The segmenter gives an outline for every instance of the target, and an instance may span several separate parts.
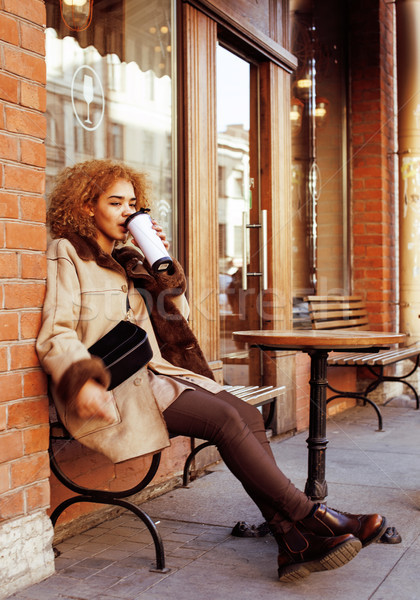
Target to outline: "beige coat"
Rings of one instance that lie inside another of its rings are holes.
[[[184,295],[185,279],[178,262],[174,274],[152,274],[140,263],[140,255],[130,248],[115,254],[119,262],[102,252],[95,242],[75,236],[70,240],[64,239],[54,240],[49,246],[47,253],[48,274],[42,326],[37,341],[37,350],[41,364],[51,379],[51,391],[61,420],[72,435],[88,446],[107,455],[114,463],[159,450],[169,445],[169,438],[161,412],[186,389],[190,380],[215,393],[223,389],[207,376],[209,371],[196,341],[186,322],[189,308]],[[127,317],[127,295],[129,299],[132,319],[147,331],[154,355],[148,366],[140,370],[112,391],[112,400],[115,412],[115,422],[110,425],[96,418],[88,422],[80,420],[72,409],[72,401],[84,383],[91,377],[107,388],[110,375],[101,361],[86,350],[120,321]],[[133,286],[133,281],[148,292],[152,309]],[[184,379],[185,385],[174,380],[173,375]],[[162,356],[161,349],[170,357],[171,363]],[[190,362],[195,372],[184,368]],[[159,293],[163,295],[159,311]]]

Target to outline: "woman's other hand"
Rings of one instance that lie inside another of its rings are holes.
[[[166,235],[163,230],[161,226],[153,219],[152,220],[152,225],[157,234],[162,241],[167,251],[168,249],[169,251],[169,243],[166,238]],[[139,245],[133,237],[130,242],[141,250],[140,246]]]
[[[77,395],[73,404],[73,408],[79,417],[82,419],[101,418],[110,423],[114,423],[116,418],[115,409],[112,400],[112,393],[107,390],[93,379],[89,379],[82,387]]]
[[[166,238],[166,234],[163,231],[162,227],[153,219],[152,218],[153,228],[162,241],[166,249],[169,250],[169,244]]]

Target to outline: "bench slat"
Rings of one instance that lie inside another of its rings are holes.
[[[367,317],[367,310],[355,310],[351,309],[345,310],[344,309],[336,310],[323,309],[319,310],[311,309],[312,320],[329,320],[337,318],[342,318],[344,320],[350,317],[356,317],[354,318],[363,317]]]
[[[328,360],[328,364],[332,366],[358,365],[361,366],[368,364],[374,366],[384,366],[398,362],[416,356],[420,353],[420,345],[416,345],[408,348],[400,348],[389,350],[381,351],[377,353],[365,354],[345,354],[336,356],[332,355]]]
[[[337,301],[342,302],[344,298],[347,301],[362,301],[361,296],[359,295],[350,296],[332,295],[325,296],[317,295],[310,295],[306,297],[307,301],[316,303],[321,302],[326,302]]]
[[[341,329],[350,328],[354,330],[370,329],[366,319],[350,319],[348,320],[341,320],[318,322],[312,322],[312,326],[314,330],[325,329]]]
[[[254,406],[260,406],[271,401],[278,396],[284,394],[286,390],[286,386],[280,386],[276,387],[270,386],[224,386],[224,389],[250,404]]]

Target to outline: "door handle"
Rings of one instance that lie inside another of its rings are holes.
[[[243,210],[242,217],[242,237],[243,241],[242,248],[243,253],[242,268],[242,289],[247,291],[247,267],[248,245],[248,234],[247,230],[248,226],[248,212]]]
[[[268,286],[268,259],[267,244],[268,240],[267,233],[267,210],[265,209],[261,211],[261,242],[262,246],[261,253],[261,261],[262,283],[262,290],[267,290]]]
[[[242,270],[242,289],[247,291],[247,280],[248,276],[257,276],[261,277],[261,285],[263,290],[268,289],[268,272],[267,233],[267,209],[261,211],[261,224],[248,224],[248,212],[243,210],[242,217],[242,238],[243,242],[242,247],[243,251]],[[261,272],[247,272],[248,246],[248,228],[261,228],[261,234],[260,247],[261,249]]]

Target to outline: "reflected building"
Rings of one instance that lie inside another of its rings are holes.
[[[173,187],[173,91],[171,59],[172,54],[170,2],[158,2],[151,14],[145,2],[126,2],[124,13],[118,3],[95,2],[93,16],[95,27],[83,31],[71,30],[64,21],[56,3],[47,2],[46,60],[47,68],[47,127],[46,147],[47,153],[46,186],[48,192],[56,176],[65,166],[93,158],[111,158],[123,161],[148,174],[151,183],[153,202],[153,215],[167,232],[169,242],[173,240],[173,210],[175,193]],[[139,35],[138,21],[142,22],[141,32],[145,35]]]

